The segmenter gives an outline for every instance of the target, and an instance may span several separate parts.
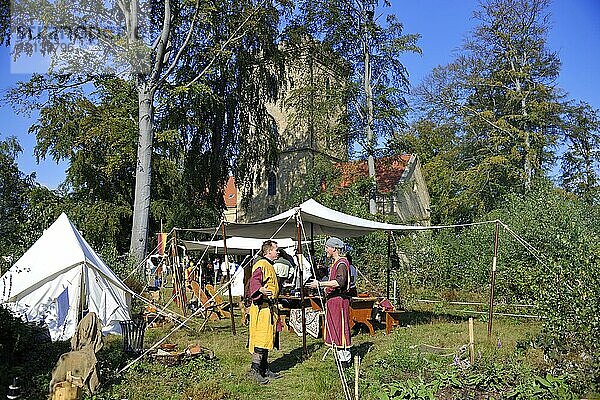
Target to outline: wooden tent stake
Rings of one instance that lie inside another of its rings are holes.
[[[469,340],[469,350],[470,362],[472,366],[474,363],[475,358],[474,351],[474,336],[473,319],[474,318],[470,317],[468,322]]]
[[[356,354],[354,358],[355,372],[355,400],[359,400],[359,377],[360,361],[360,357]]]

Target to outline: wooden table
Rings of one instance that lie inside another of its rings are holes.
[[[371,322],[372,311],[374,306],[377,301],[377,297],[352,297],[350,301],[350,326],[351,330],[356,324],[364,324],[369,330],[370,336],[374,335],[374,330],[373,326]]]
[[[286,295],[278,296],[278,303],[284,308],[279,308],[279,314],[282,318],[281,319],[285,329],[291,332],[292,330],[287,320],[290,315],[290,309],[300,309],[302,304],[300,297]],[[321,298],[313,296],[304,296],[304,308],[311,309],[317,311],[322,311]]]
[[[301,298],[294,296],[283,295],[278,297],[278,302],[286,308],[290,309],[297,308],[301,308]],[[304,306],[308,308],[309,307],[316,311],[322,311],[321,298],[316,296],[304,296]]]
[[[372,313],[373,308],[377,301],[377,297],[352,297],[350,301],[350,313],[349,317],[350,321],[350,330],[357,324],[364,324],[369,330],[370,335],[374,335],[374,328],[371,321]],[[306,296],[304,299],[304,306],[317,311],[322,311],[322,302],[321,298],[313,296]],[[279,296],[280,303],[289,308],[300,308],[301,304],[300,297],[288,296]]]

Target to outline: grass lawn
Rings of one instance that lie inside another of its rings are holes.
[[[424,312],[408,312],[402,325],[386,336],[380,328],[373,337],[362,331],[353,334],[353,353],[361,357],[359,391],[361,399],[396,398],[429,398],[429,391],[437,398],[501,398],[500,394],[515,388],[521,381],[526,382],[538,368],[544,366],[541,352],[522,345],[539,330],[539,323],[517,321],[513,319],[495,319],[492,339],[487,338],[487,322],[474,320],[476,362],[474,366],[461,368],[469,353],[462,353],[462,361],[454,357],[455,350],[468,343],[468,318]],[[237,325],[237,335],[232,335],[228,319],[211,323],[201,332],[191,329],[180,330],[168,339],[166,343],[177,343],[179,350],[196,343],[215,352],[215,359],[196,358],[175,366],[166,366],[148,359],[142,359],[121,375],[114,373],[131,359],[121,353],[121,337],[109,336],[105,348],[99,353],[102,388],[92,399],[280,399],[291,398],[300,400],[343,399],[342,387],[331,353],[322,361],[327,349],[320,339],[307,338],[309,358],[302,360],[301,338],[292,332],[283,332],[281,339],[282,350],[271,351],[269,357],[272,369],[281,373],[283,377],[266,385],[254,384],[247,376],[251,357],[246,348],[247,327]],[[147,329],[145,343],[147,348],[169,330],[165,327]],[[354,394],[354,369],[345,372],[351,390]],[[437,350],[432,347],[448,348],[453,350]],[[416,394],[407,395],[411,390]]]

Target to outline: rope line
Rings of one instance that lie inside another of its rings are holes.
[[[169,337],[187,323],[192,318],[201,312],[206,310],[205,306],[215,299],[215,297],[219,295],[222,290],[230,285],[233,279],[231,279],[224,284],[218,289],[215,290],[215,294],[212,296],[195,311],[188,317],[178,325],[174,327],[161,339],[135,359],[117,372],[121,373],[129,368],[135,363],[141,359],[151,351],[157,348],[161,344]],[[207,319],[205,319],[206,324]]]

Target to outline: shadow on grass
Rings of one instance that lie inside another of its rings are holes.
[[[361,360],[364,359],[364,358],[374,344],[374,342],[368,341],[367,341],[354,346],[353,345],[353,349],[352,353],[359,356]]]
[[[61,354],[70,351],[70,344],[67,340],[51,343],[38,343],[32,342],[24,349],[22,353],[16,355],[9,365],[4,368],[0,367],[2,387],[0,389],[0,396],[5,397],[8,383],[12,383],[12,377],[19,377],[21,384],[21,399],[42,399],[47,398],[49,391],[49,385],[52,371]]]
[[[208,325],[205,329],[206,332],[227,333],[232,333],[232,327],[230,323],[226,325],[215,325],[208,327]],[[236,320],[236,334],[239,335],[244,328],[245,330],[245,327],[240,324]]]
[[[302,346],[294,349],[288,353],[285,353],[280,357],[274,360],[270,364],[270,369],[275,372],[279,372],[288,370],[299,364],[301,364],[304,360]],[[323,347],[323,343],[312,343],[307,345],[307,352],[309,355],[313,353]]]

